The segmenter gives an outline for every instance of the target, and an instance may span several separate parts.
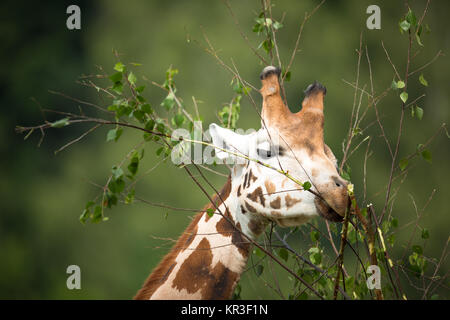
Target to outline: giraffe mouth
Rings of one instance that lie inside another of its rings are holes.
[[[320,198],[316,197],[314,202],[318,212],[321,217],[329,221],[336,222],[342,222],[344,218],[343,216],[338,213],[332,208],[324,201]]]

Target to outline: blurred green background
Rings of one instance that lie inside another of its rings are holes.
[[[36,125],[44,120],[36,101],[44,108],[76,112],[78,104],[48,92],[54,90],[83,100],[104,103],[94,90],[80,86],[76,81],[81,74],[95,74],[99,65],[111,74],[115,59],[111,51],[116,48],[124,62],[138,62],[144,64],[135,72],[153,81],[163,83],[166,69],[171,65],[180,71],[176,78],[179,94],[192,111],[192,95],[203,102],[199,106],[206,125],[217,121],[216,112],[232,98],[231,75],[189,38],[203,43],[202,29],[226,63],[231,64],[231,57],[244,78],[259,88],[259,73],[263,67],[241,37],[223,1],[86,1],[30,2],[5,0],[0,3],[0,56],[2,63],[0,70],[0,270],[0,299],[127,299],[133,297],[151,270],[168,250],[167,243],[151,236],[177,238],[189,221],[187,214],[136,203],[130,206],[121,205],[107,212],[110,221],[96,225],[83,225],[77,220],[86,202],[98,194],[99,190],[89,182],[104,184],[112,166],[118,163],[139,140],[140,135],[126,129],[119,143],[105,143],[106,127],[55,156],[54,151],[86,130],[89,126],[73,126],[47,132],[43,144],[38,149],[39,133],[27,140],[13,131],[16,125]],[[315,79],[327,86],[325,139],[338,158],[343,158],[341,144],[347,132],[354,92],[343,80],[354,82],[360,33],[369,51],[373,70],[375,90],[380,93],[390,85],[394,74],[380,45],[383,41],[399,71],[403,75],[408,37],[399,34],[398,21],[406,10],[402,1],[327,1],[305,26],[299,52],[292,68],[292,80],[285,85],[291,110],[299,110],[304,88]],[[430,237],[425,246],[425,256],[439,257],[449,234],[450,213],[448,199],[450,193],[449,172],[449,140],[441,133],[430,146],[433,157],[432,166],[419,158],[395,198],[393,212],[402,226],[416,217],[412,197],[421,209],[434,189],[436,193],[420,224],[430,230]],[[443,56],[423,72],[430,86],[425,88],[418,83],[417,74],[409,82],[410,100],[424,93],[426,97],[418,102],[424,110],[423,121],[406,116],[400,159],[414,151],[417,144],[425,142],[449,116],[449,58]],[[190,208],[201,208],[208,200],[183,171],[165,162],[138,183],[137,195],[150,201]],[[432,1],[425,21],[432,31],[421,38],[425,46],[413,60],[413,69],[425,64],[441,49],[448,53],[450,37],[448,18],[450,2]],[[362,137],[371,134],[374,154],[368,161],[368,198],[380,212],[384,197],[383,187],[387,182],[390,166],[389,156],[377,126],[373,125]],[[319,1],[275,1],[274,17],[280,17],[285,11],[284,28],[277,34],[282,60],[286,63],[290,57],[304,13],[313,9]],[[251,32],[255,17],[260,11],[260,1],[231,1],[235,14],[253,46],[257,47],[262,38]],[[397,93],[390,92],[379,106],[392,145],[396,134],[400,103]],[[242,298],[271,298],[275,295],[250,271],[242,276]],[[365,145],[349,160],[356,191],[361,196]],[[239,128],[259,128],[259,121],[249,100],[243,99]],[[81,30],[70,31],[66,27],[66,7],[71,4],[79,4],[82,15]],[[66,289],[66,267],[72,264],[81,266],[82,290]],[[376,4],[381,8],[381,30],[368,30],[365,25],[367,5]],[[146,98],[157,107],[164,95],[160,89],[147,83]],[[149,144],[141,173],[155,165],[154,147]],[[368,84],[367,63],[363,57],[360,82]],[[419,16],[426,1],[410,1],[411,6]],[[403,230],[399,240],[408,239],[412,226]],[[226,178],[211,176],[218,189]],[[279,272],[283,285],[290,289],[287,275]],[[450,265],[447,260],[441,268],[446,274]],[[448,297],[448,290],[440,289],[441,297]],[[48,113],[48,120],[60,118]],[[259,95],[254,93],[257,104],[261,102]]]

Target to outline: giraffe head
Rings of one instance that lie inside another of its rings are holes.
[[[263,105],[261,116],[262,127],[256,132],[246,135],[241,135],[212,123],[210,129],[213,144],[217,147],[216,156],[221,159],[230,158],[238,159],[240,154],[252,160],[235,161],[231,176],[232,182],[232,193],[235,193],[237,209],[241,214],[241,226],[247,226],[251,235],[257,236],[263,229],[264,221],[274,221],[283,226],[292,226],[299,225],[318,215],[332,221],[342,221],[349,199],[346,181],[338,174],[336,158],[323,140],[323,100],[326,93],[326,88],[316,82],[306,89],[301,111],[293,113],[286,107],[280,95],[280,87],[279,83],[280,69],[271,66],[265,68],[261,74]],[[300,185],[274,169],[282,170],[298,181],[303,182],[309,181],[311,185],[310,191],[304,190]]]

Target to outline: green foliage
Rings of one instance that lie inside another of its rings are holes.
[[[123,133],[123,129],[119,127],[118,128],[112,129],[108,131],[106,140],[107,142],[112,141],[114,140],[116,143],[122,134]]]
[[[287,262],[289,257],[289,252],[284,248],[280,248],[278,252],[278,253],[280,257],[281,258],[285,261]]]
[[[302,186],[305,191],[306,189],[306,191],[310,189],[311,187],[311,183],[309,181],[305,181],[307,182],[304,182]]]
[[[243,85],[239,79],[232,79],[231,84],[235,95],[231,101],[228,105],[222,108],[218,113],[219,118],[224,126],[232,129],[236,129],[236,125],[239,118],[241,107],[240,103],[243,95],[247,95],[251,92],[251,88]]]
[[[420,120],[422,120],[423,116],[423,109],[420,107],[416,105],[412,107],[411,108],[411,115],[412,117],[416,117]]]
[[[51,122],[51,127],[56,128],[61,128],[65,126],[69,125],[69,118],[65,118],[61,119],[52,123]]]
[[[322,251],[317,247],[313,247],[308,250],[309,254],[310,252],[309,258],[312,263],[316,265],[320,265],[322,261]]]
[[[206,211],[209,217],[212,217],[214,215],[215,211],[213,208],[208,208]]]
[[[402,171],[405,170],[409,162],[409,160],[405,158],[401,159],[399,162],[399,166]]]
[[[430,151],[428,150],[423,150],[421,153],[422,158],[431,164],[432,162],[432,156]]]
[[[264,270],[264,266],[260,264],[258,265],[256,265],[255,268],[255,272],[258,277],[260,277],[262,274]]]
[[[406,104],[406,102],[408,99],[408,94],[407,92],[403,92],[400,94],[400,98],[404,104],[405,102]]]
[[[266,17],[267,12],[264,11],[259,14],[257,18],[255,19],[256,23],[253,27],[252,31],[258,35],[262,34],[265,35],[265,39],[259,44],[258,49],[263,48],[267,54],[271,54],[271,52],[274,47],[273,36],[274,38],[274,33],[283,27],[283,24],[278,21],[274,20],[270,18]]]
[[[424,77],[422,73],[419,77],[419,81],[422,85],[427,86],[428,86],[428,82]]]

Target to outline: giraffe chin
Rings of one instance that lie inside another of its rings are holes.
[[[322,200],[316,197],[314,202],[317,210],[320,216],[325,219],[329,221],[336,222],[342,222],[344,218],[343,216],[338,213],[329,206]]]

